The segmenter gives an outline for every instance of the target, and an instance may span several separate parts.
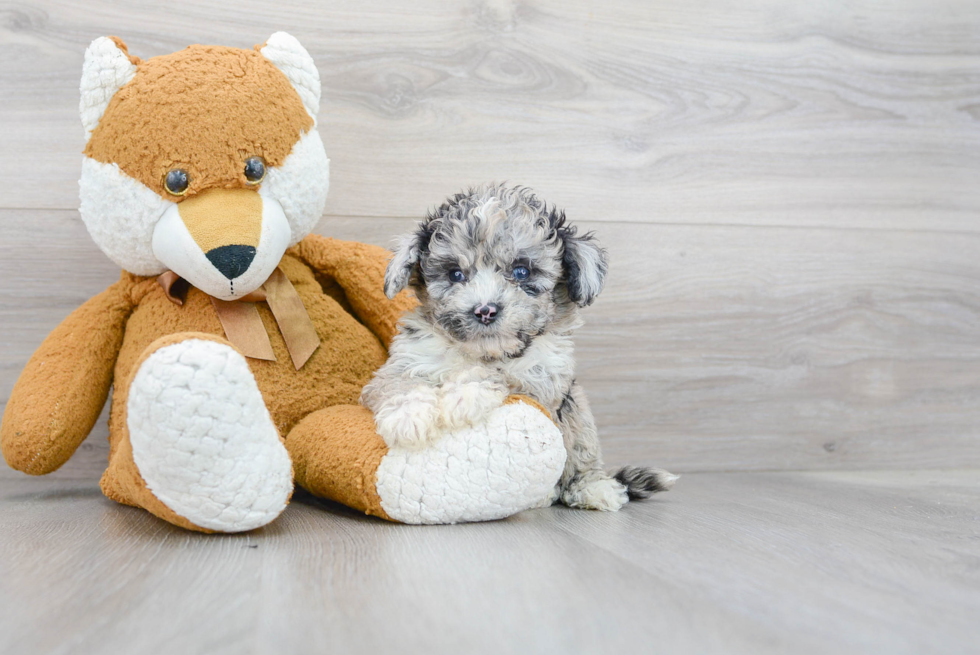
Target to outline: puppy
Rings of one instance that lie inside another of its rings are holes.
[[[663,470],[627,467],[612,477],[603,470],[596,427],[585,393],[575,379],[572,331],[582,324],[578,309],[592,303],[601,291],[607,269],[606,255],[590,234],[578,235],[563,213],[539,200],[528,189],[490,185],[454,196],[424,219],[415,232],[401,238],[386,271],[384,291],[389,298],[411,285],[420,305],[402,320],[388,360],[362,392],[361,403],[374,413],[378,431],[390,446],[421,447],[441,431],[478,424],[510,394],[526,394],[548,409],[561,430],[568,455],[563,475],[547,505],[557,500],[571,507],[615,511],[631,499],[639,499],[670,488],[677,477]]]

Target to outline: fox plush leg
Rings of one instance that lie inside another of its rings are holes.
[[[105,494],[117,501],[144,508],[162,519],[186,528],[206,532],[236,532],[254,529],[269,523],[283,511],[292,493],[292,465],[245,359],[225,341],[210,335],[188,333],[158,339],[144,352],[132,378],[115,400],[123,414],[112,419],[113,443],[109,466],[100,483]]]
[[[551,494],[563,470],[566,456],[560,431],[532,400],[512,396],[507,404],[493,411],[483,424],[446,433],[423,449],[389,448],[376,432],[373,415],[362,406],[336,406],[311,413],[288,434],[286,444],[295,465],[297,483],[316,495],[334,500],[366,513],[394,521],[419,524],[439,524],[499,519],[541,504]]]

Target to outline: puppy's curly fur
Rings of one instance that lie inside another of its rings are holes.
[[[613,478],[603,470],[596,427],[584,392],[575,379],[572,331],[581,325],[579,309],[592,303],[602,289],[607,267],[606,254],[591,234],[579,235],[557,208],[549,207],[526,188],[489,185],[456,195],[425,218],[416,231],[401,238],[386,271],[385,291],[389,298],[411,285],[420,303],[418,308],[403,319],[386,363],[362,392],[361,402],[374,412],[379,433],[391,445],[421,447],[437,433],[479,423],[511,393],[530,396],[547,408],[562,431],[568,455],[563,475],[548,505],[556,500],[573,507],[615,511],[628,501],[670,488],[677,477],[663,470],[626,467]]]

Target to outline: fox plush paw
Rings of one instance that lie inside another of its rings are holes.
[[[293,489],[292,464],[244,357],[228,345],[209,340],[191,339],[159,348],[141,364],[131,384],[127,405],[127,420],[135,465],[153,495],[176,514],[205,529],[224,532],[238,532],[258,528],[274,520],[285,508]]]

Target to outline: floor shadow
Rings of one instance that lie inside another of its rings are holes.
[[[340,503],[315,496],[306,490],[296,486],[291,502],[297,504],[328,512],[333,515],[342,517],[364,523],[383,525],[390,523],[376,517],[369,516],[359,511],[346,506]]]

